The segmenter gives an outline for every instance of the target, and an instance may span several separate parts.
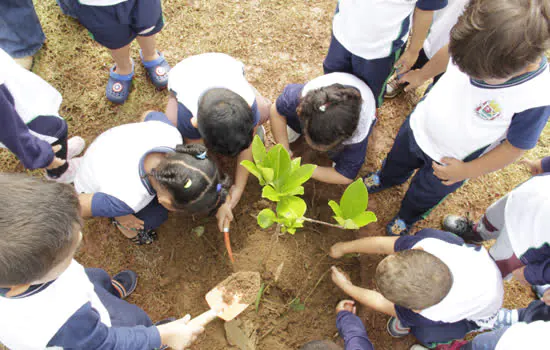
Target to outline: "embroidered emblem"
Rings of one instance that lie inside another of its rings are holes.
[[[493,120],[500,117],[501,115],[501,108],[498,103],[494,100],[489,100],[491,101],[486,101],[480,104],[475,110],[475,111],[480,118],[488,121]]]
[[[166,74],[166,70],[165,68],[161,66],[157,66],[155,70],[155,73],[159,76],[164,76]]]
[[[123,85],[121,83],[117,82],[112,86],[112,90],[116,93],[118,93],[122,91],[123,89]]]

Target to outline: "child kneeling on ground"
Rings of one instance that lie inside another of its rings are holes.
[[[354,299],[374,310],[392,316],[388,322],[388,332],[395,337],[402,337],[411,333],[423,344],[430,347],[456,339],[462,339],[468,332],[490,329],[494,324],[503,301],[503,283],[499,270],[484,248],[466,245],[462,239],[450,233],[431,229],[424,229],[414,236],[394,237],[369,237],[349,242],[335,244],[331,247],[330,254],[332,258],[339,258],[348,253],[385,254],[390,255],[380,262],[376,270],[375,279],[379,292],[354,286],[341,272],[333,268],[333,280],[340,288]]]
[[[134,272],[128,270],[111,277],[102,269],[86,269],[73,259],[82,238],[78,196],[71,186],[19,175],[0,174],[0,239],[0,311],[3,316],[0,322],[0,342],[12,349],[42,349],[49,347],[92,350],[97,349],[140,350],[160,348],[164,344],[180,350],[189,346],[202,330],[201,326],[188,325],[189,315],[179,320],[155,326],[145,312],[138,307],[123,300],[136,289],[137,277]]]

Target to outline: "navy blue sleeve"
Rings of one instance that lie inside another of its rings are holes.
[[[542,131],[546,125],[547,122],[550,115],[550,106],[544,106],[546,107],[533,108],[520,113],[517,113],[513,116],[512,121],[507,134],[507,139],[514,147],[525,150],[534,148],[536,145]]]
[[[544,173],[549,172],[550,172],[550,157],[546,157],[542,159],[541,162],[542,169]]]
[[[0,119],[1,123],[0,134],[0,142],[4,144],[10,151],[14,153],[24,166],[28,169],[46,168],[54,160],[54,153],[50,144],[47,142],[38,138],[31,134],[29,128],[23,121],[15,109],[13,98],[6,86],[3,83],[0,87]]]
[[[446,7],[448,3],[448,0],[418,0],[416,6],[418,8],[422,10],[429,11],[433,11],[442,9]]]
[[[367,332],[362,322],[359,317],[348,311],[340,311],[337,316],[336,325],[341,336],[344,340],[345,344],[345,350],[373,350],[374,348],[370,340],[369,340]]]
[[[183,137],[189,139],[197,140],[202,139],[202,137],[197,129],[191,124],[191,120],[193,116],[189,109],[184,105],[178,101],[177,122],[177,128],[180,132]]]
[[[524,274],[526,280],[532,285],[541,285],[550,284],[550,256],[546,260],[538,263],[530,263],[525,267]]]
[[[335,170],[339,173],[345,177],[353,180],[357,176],[365,160],[368,142],[368,135],[362,142],[350,145],[346,145],[342,150],[330,158],[335,162]]]
[[[114,217],[123,216],[131,214],[134,214],[134,210],[125,203],[117,198],[101,192],[98,192],[93,194],[91,208],[92,216],[97,217]]]
[[[302,130],[300,122],[298,117],[297,110],[300,103],[300,100],[304,84],[288,84],[284,89],[282,94],[277,98],[276,103],[276,108],[278,113],[282,116],[287,119],[287,125],[292,128],[296,132],[301,134]]]
[[[254,102],[251,107],[253,115],[254,124],[256,127],[259,123],[261,119],[260,111],[259,111],[256,99],[255,98]]]
[[[404,326],[408,328],[413,327],[422,327],[438,325],[444,322],[433,321],[407,308],[395,305],[395,309],[397,317]]]
[[[442,231],[434,229],[427,228],[419,231],[413,236],[402,236],[397,239],[394,245],[395,252],[412,249],[412,247],[425,238],[433,238],[438,239],[444,241],[448,243],[462,246],[465,243],[463,239],[449,232]]]
[[[160,335],[156,327],[134,326],[136,327],[108,327],[102,323],[98,312],[92,307],[90,303],[87,303],[74,313],[60,329],[50,341],[48,347],[56,346],[67,349],[84,350],[92,349],[97,350],[148,350],[160,348],[161,344],[161,340]]]
[[[153,112],[148,113],[144,120],[144,122],[153,121],[159,121],[167,124],[171,126],[174,126],[170,121],[166,115],[162,112],[157,111],[153,111]]]

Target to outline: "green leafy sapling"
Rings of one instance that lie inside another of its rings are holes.
[[[347,187],[340,200],[339,204],[332,200],[328,203],[335,215],[333,218],[337,221],[339,225],[346,229],[358,229],[371,223],[377,221],[376,215],[371,211],[366,211],[368,204],[368,192],[362,179],[358,179]]]

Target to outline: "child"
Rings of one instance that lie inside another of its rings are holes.
[[[85,141],[80,137],[74,137],[68,139],[68,126],[64,119],[59,116],[59,108],[63,99],[58,91],[38,76],[19,66],[7,53],[0,49],[0,119],[2,127],[0,129],[0,147],[7,148],[16,155],[23,165],[29,169],[46,168],[46,178],[60,182],[67,183],[72,182],[78,169],[79,159],[74,157],[81,153],[85,146]]]
[[[80,169],[75,180],[75,187],[80,196],[83,217],[99,216],[114,218],[113,222],[125,236],[138,245],[151,243],[156,237],[155,229],[167,219],[169,211],[210,212],[216,210],[225,200],[227,192],[227,179],[219,173],[215,163],[207,158],[205,146],[199,145],[181,145],[182,139],[178,131],[161,112],[146,112],[144,122],[121,125],[111,129],[102,134],[92,143],[83,157]]]
[[[392,235],[406,235],[414,223],[422,218],[448,195],[460,187],[466,179],[473,178],[498,170],[515,161],[528,149],[533,148],[550,115],[550,95],[543,92],[550,83],[550,73],[544,51],[550,47],[548,36],[550,29],[550,5],[545,1],[498,0],[475,0],[467,8],[451,32],[450,51],[453,61],[443,76],[426,97],[415,109],[403,124],[381,170],[369,174],[364,180],[371,194],[406,182],[417,169],[397,216],[387,225],[387,234]]]
[[[512,276],[522,283],[533,285],[542,285],[550,283],[550,232],[548,232],[550,204],[550,173],[545,173],[531,178],[491,205],[476,225],[469,218],[450,215],[443,220],[443,228],[460,236],[470,242],[479,244],[487,240],[496,239],[496,243],[489,250],[491,256],[495,261],[501,272],[503,277],[508,278]]]
[[[433,78],[433,85],[437,82],[442,75],[449,62],[448,44],[450,37],[451,28],[457,23],[459,17],[463,12],[469,0],[451,0],[448,5],[444,8],[435,12],[433,16],[433,22],[417,60],[409,72],[394,78],[388,82],[386,90],[385,98],[390,99],[395,97],[403,91],[409,91],[416,88],[421,85],[426,81]],[[442,67],[442,71],[438,71],[438,67]],[[443,63],[437,63],[439,59]]]
[[[289,143],[293,141],[298,137],[289,138],[289,134],[297,135],[304,134],[306,138],[306,142],[315,150],[328,152],[330,157],[335,163],[334,167],[317,167],[313,174],[313,178],[319,181],[336,184],[350,184],[357,175],[365,160],[369,134],[376,120],[376,108],[373,94],[367,85],[353,75],[346,73],[331,73],[314,79],[306,84],[291,84],[286,86],[283,92],[272,107],[270,118],[272,131],[276,142],[281,144],[290,151]]]
[[[239,164],[243,160],[252,160],[251,142],[256,131],[263,133],[263,127],[258,127],[268,119],[271,102],[262,96],[249,84],[244,75],[244,65],[239,61],[225,54],[219,53],[207,53],[187,58],[177,64],[171,72],[168,87],[172,94],[168,102],[166,114],[182,135],[186,143],[204,143],[210,149],[220,154],[237,158],[234,186],[230,189],[230,196],[226,204],[221,207],[217,214],[220,232],[224,229],[233,218],[232,211],[238,203],[244,191],[248,177],[248,171]]]
[[[330,257],[339,258],[348,253],[379,254],[390,255],[380,262],[376,270],[375,280],[380,293],[355,286],[341,273],[333,268],[333,280],[340,288],[354,299],[374,310],[392,316],[388,323],[388,332],[395,337],[401,337],[411,333],[422,343],[430,347],[456,339],[461,339],[471,331],[492,328],[503,300],[503,284],[499,271],[483,247],[467,246],[462,239],[449,233],[425,228],[414,236],[394,237],[369,237],[349,242],[335,244],[331,247]]]
[[[19,175],[0,174],[0,200],[3,204],[0,211],[0,310],[4,316],[0,330],[0,342],[12,349],[40,349],[55,347],[69,349],[156,349],[165,344],[177,349],[187,348],[202,329],[202,325],[185,325],[189,320],[189,315],[182,319],[155,327],[143,309],[122,300],[135,290],[138,277],[131,271],[124,271],[116,275],[112,280],[106,272],[100,269],[85,269],[73,259],[81,240],[81,222],[78,197],[70,186]]]
[[[331,43],[323,65],[324,73],[343,72],[354,74],[365,82],[372,90],[378,107],[382,104],[386,82],[392,72],[394,65],[398,70],[398,74],[405,74],[416,61],[432,22],[434,11],[444,8],[447,4],[447,0],[409,0],[389,1],[367,0],[339,0],[333,22]],[[408,47],[401,56],[401,51],[412,27],[412,35]]]
[[[170,67],[162,54],[156,50],[155,34],[161,31],[164,25],[161,4],[161,0],[62,0],[63,6],[76,16],[79,21],[92,35],[97,42],[110,50],[116,64],[111,68],[106,90],[106,98],[113,103],[121,104],[125,102],[129,95],[134,74],[134,63],[130,56],[130,45],[136,39],[140,47],[140,57],[149,78],[157,89],[164,89],[168,83],[168,74]]]

